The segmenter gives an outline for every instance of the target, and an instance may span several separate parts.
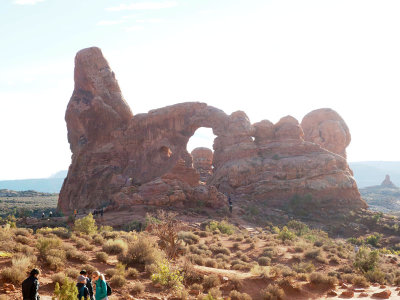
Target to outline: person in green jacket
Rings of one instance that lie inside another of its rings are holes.
[[[107,293],[107,288],[105,279],[103,274],[102,274],[98,271],[96,271],[92,273],[92,282],[95,282],[96,289],[95,294],[95,300],[108,300]]]

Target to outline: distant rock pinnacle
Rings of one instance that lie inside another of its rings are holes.
[[[388,175],[386,175],[384,180],[381,184],[382,188],[383,187],[398,188],[397,187],[390,179],[390,176]]]

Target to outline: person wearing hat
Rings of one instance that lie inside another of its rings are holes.
[[[90,299],[90,294],[88,289],[86,285],[86,277],[82,275],[79,275],[77,280],[78,282],[76,286],[77,286],[78,292],[77,298],[80,300],[82,299],[86,300]]]
[[[86,287],[88,288],[90,296],[90,300],[94,300],[94,296],[92,283],[90,277],[87,276],[87,271],[85,270],[81,270],[80,273],[80,275],[82,275],[86,277]]]

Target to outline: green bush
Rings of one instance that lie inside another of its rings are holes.
[[[210,221],[208,225],[206,227],[207,230],[213,232],[217,230],[219,230],[221,233],[230,235],[234,233],[236,227],[233,225],[224,220],[220,222],[216,221]]]
[[[157,271],[153,274],[151,275],[151,279],[154,283],[158,283],[164,286],[171,288],[178,288],[182,287],[182,283],[184,278],[180,271],[178,270],[174,270],[171,266],[167,260],[163,260],[163,261],[158,263],[157,267]]]
[[[87,235],[93,234],[97,232],[97,226],[92,214],[90,212],[89,215],[86,216],[80,219],[77,219],[74,224],[74,231],[80,232],[82,233],[89,234]]]
[[[299,221],[293,220],[291,220],[287,225],[288,228],[294,230],[296,234],[296,235],[301,236],[309,232],[310,229],[309,228],[307,225]]]
[[[57,282],[55,286],[54,295],[57,297],[52,297],[53,300],[75,300],[77,296],[77,290],[75,282],[66,277],[63,282],[63,283],[60,289],[60,286],[58,282]]]
[[[379,245],[379,243],[382,237],[382,235],[378,233],[374,233],[376,234],[371,235],[367,237],[366,236],[365,242],[368,244],[372,245],[374,247],[378,247]]]
[[[363,272],[366,272],[374,270],[378,264],[379,260],[379,251],[377,250],[372,251],[366,247],[360,247],[360,248],[355,257],[354,266],[358,269]]]
[[[296,236],[296,235],[285,226],[284,226],[282,230],[279,232],[278,237],[280,239],[283,241],[290,240],[294,240]]]

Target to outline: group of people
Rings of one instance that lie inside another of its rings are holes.
[[[92,278],[88,277],[87,271],[83,269],[78,277],[76,286],[77,288],[77,299],[92,300],[108,300],[108,296],[111,295],[111,290],[105,280],[104,275],[98,271],[92,272]],[[38,291],[39,289],[39,279],[40,271],[37,269],[33,269],[30,273],[29,277],[22,282],[22,288],[23,300],[39,300],[40,298]],[[95,293],[93,292],[93,288],[92,281],[95,285]]]
[[[50,211],[49,213],[49,217],[50,219],[53,215],[52,211]],[[42,214],[41,218],[44,219],[45,217],[45,212],[42,212]]]

